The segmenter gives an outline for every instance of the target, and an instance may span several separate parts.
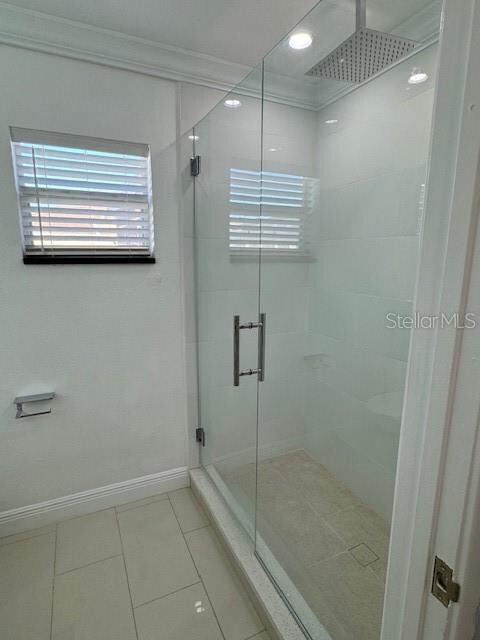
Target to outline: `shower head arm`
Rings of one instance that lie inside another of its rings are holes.
[[[356,0],[356,31],[360,30],[366,26],[366,0]]]

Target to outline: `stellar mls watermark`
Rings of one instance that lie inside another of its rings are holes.
[[[463,314],[455,313],[442,313],[438,316],[430,315],[426,315],[419,312],[415,312],[410,315],[402,315],[392,312],[385,315],[386,327],[390,329],[425,329],[446,328],[451,327],[455,329],[472,329],[476,327],[476,317],[474,313],[467,313]]]

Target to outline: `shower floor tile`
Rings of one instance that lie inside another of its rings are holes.
[[[297,587],[304,599],[334,640],[377,640],[380,636],[384,589],[389,545],[389,525],[340,482],[323,466],[315,461],[302,449],[263,461],[258,465],[257,508],[258,531],[269,549]],[[244,503],[255,497],[255,472],[253,463],[221,470],[222,478],[234,496]]]
[[[270,640],[244,588],[214,534],[204,513],[190,489],[184,489],[133,502],[47,527],[0,539],[0,618],[2,622],[2,640],[63,640],[73,637],[83,640],[177,640]]]

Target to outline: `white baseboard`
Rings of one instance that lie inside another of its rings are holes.
[[[85,491],[27,506],[0,512],[0,537],[18,533],[50,524],[57,521],[74,517],[169,491],[189,486],[189,476],[187,467],[177,468]]]

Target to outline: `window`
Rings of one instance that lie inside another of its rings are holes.
[[[309,179],[301,176],[263,171],[253,171],[231,168],[230,177],[229,247],[232,254],[252,253],[261,248],[263,254],[308,256],[306,225],[307,215],[311,208],[311,188]]]
[[[24,258],[24,263],[61,262],[153,262],[154,245],[149,145],[109,141],[78,136],[11,128],[12,152],[19,206]]]

